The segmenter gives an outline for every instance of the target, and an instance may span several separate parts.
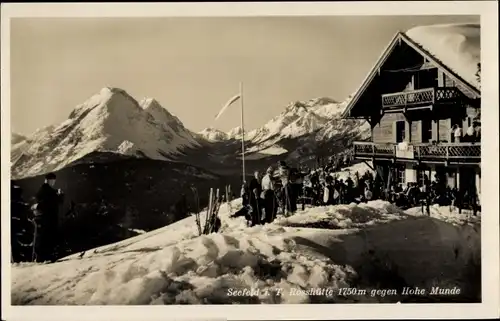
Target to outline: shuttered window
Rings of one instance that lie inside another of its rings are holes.
[[[405,121],[395,121],[393,127],[393,132],[395,136],[394,139],[396,143],[400,143],[404,141],[405,141],[406,129],[405,127],[406,123]]]

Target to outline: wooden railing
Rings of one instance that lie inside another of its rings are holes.
[[[405,158],[425,160],[459,160],[463,159],[469,161],[480,161],[481,153],[481,143],[459,143],[417,144],[409,144],[407,150],[401,152],[398,148],[397,144],[389,143],[355,142],[354,145],[354,157],[369,158]]]
[[[386,94],[382,94],[382,108],[388,109],[402,107],[409,107],[417,105],[441,103],[452,102],[460,98],[462,93],[457,88],[449,87],[439,87],[437,88],[430,88],[408,91]]]
[[[416,149],[416,155],[421,158],[432,157],[436,157],[449,159],[470,158],[481,158],[481,147],[480,143],[445,143],[433,145],[431,144],[422,144],[414,145]]]

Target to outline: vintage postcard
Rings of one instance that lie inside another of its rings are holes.
[[[478,318],[499,316],[498,118],[498,5],[495,1],[466,2],[391,2],[259,3],[200,3],[2,4],[2,320],[104,319],[115,320],[227,320],[403,318]]]

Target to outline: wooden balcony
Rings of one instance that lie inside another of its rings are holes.
[[[481,157],[481,143],[453,143],[423,144],[408,144],[406,149],[402,150],[397,144],[389,143],[354,142],[354,157],[360,159],[369,159],[394,160],[399,159],[403,160],[429,162],[445,162],[467,164],[479,164]]]
[[[382,95],[382,106],[383,110],[388,111],[396,109],[406,108],[410,109],[415,107],[426,106],[433,106],[436,104],[445,104],[458,102],[462,98],[462,94],[457,88],[449,87],[438,87],[436,88],[430,88],[408,91],[386,94]]]

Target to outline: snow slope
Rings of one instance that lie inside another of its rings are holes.
[[[480,24],[471,24],[448,24],[424,26],[415,27],[407,31],[406,35],[434,56],[469,83],[480,90],[480,85],[475,74],[478,70],[478,63],[480,63],[480,32],[481,34]]]
[[[175,148],[179,146],[187,146],[189,147],[200,146],[198,142],[190,131],[185,128],[183,124],[179,119],[179,118],[172,114],[165,108],[154,98],[144,98],[139,104],[143,109],[153,116],[154,120],[159,123],[163,125],[163,129],[167,132],[171,132],[173,139],[168,143]]]
[[[11,163],[12,163],[16,162],[18,158],[22,155],[22,151],[24,150],[26,143],[27,138],[25,136],[15,133],[11,133],[11,150],[13,150],[13,153],[11,153]]]
[[[159,160],[166,160],[174,157],[186,148],[199,146],[195,139],[176,117],[172,115],[153,99],[145,99],[140,104],[132,97],[122,89],[106,87],[73,110],[68,119],[57,126],[51,126],[38,131],[27,139],[27,144],[21,148],[13,149],[12,154],[18,156],[12,168],[12,173],[15,178],[38,175],[45,172],[58,170],[90,153],[97,151],[113,152],[138,157],[146,157]]]
[[[247,228],[243,218],[231,218],[230,214],[240,206],[241,199],[221,207],[222,233],[197,236],[194,216],[160,229],[89,251],[80,260],[77,254],[67,257],[64,261],[52,264],[15,264],[12,269],[12,305],[53,304],[177,304],[184,303],[195,304],[246,303],[395,302],[402,300],[401,296],[376,295],[373,290],[408,285],[421,287],[463,285],[467,276],[467,264],[479,254],[479,221],[456,226],[431,217],[421,216],[415,209],[410,216],[387,202],[374,201],[367,204],[309,208],[289,218],[280,217],[272,224]],[[340,296],[338,290],[344,287],[356,287],[368,290],[367,294],[359,296]],[[229,296],[230,291],[256,289],[253,295]],[[320,288],[331,291],[318,296],[308,291]]]

